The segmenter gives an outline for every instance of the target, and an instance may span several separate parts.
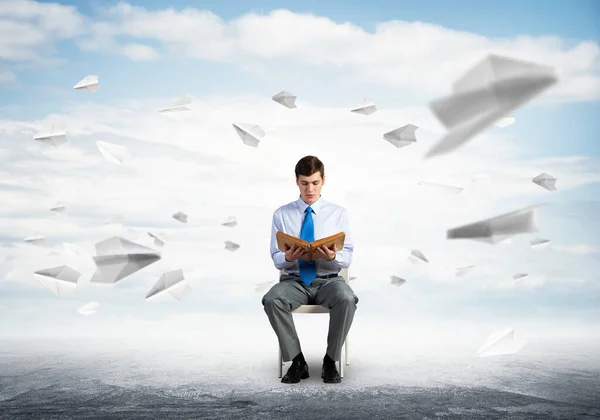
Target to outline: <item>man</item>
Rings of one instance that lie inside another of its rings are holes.
[[[308,367],[301,350],[293,319],[292,311],[303,304],[318,304],[330,309],[329,333],[327,339],[327,350],[323,360],[321,378],[327,383],[340,383],[341,379],[335,364],[341,357],[341,348],[352,323],[358,298],[339,274],[340,269],[350,267],[354,246],[350,235],[347,211],[343,207],[327,202],[321,198],[321,190],[325,182],[324,165],[316,156],[307,156],[299,160],[295,168],[296,183],[300,191],[300,198],[277,209],[273,214],[270,250],[273,261],[276,268],[288,272],[280,277],[280,281],[270,289],[262,299],[265,311],[278,338],[284,361],[292,361],[290,368],[282,379],[282,383],[296,383],[309,377]],[[331,249],[323,246],[317,250],[319,257],[315,262],[310,263],[300,258],[303,249],[295,246],[283,252],[278,249],[276,238],[277,230],[292,235],[310,242],[342,231],[346,235],[343,250],[337,250],[335,246]]]

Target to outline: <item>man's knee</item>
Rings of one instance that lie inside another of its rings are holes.
[[[279,296],[276,294],[268,293],[263,297],[262,301],[265,311],[280,309],[286,309],[286,303],[281,296]]]
[[[343,305],[344,306],[355,306],[359,300],[357,296],[350,290],[345,290],[347,291],[342,291],[336,294],[331,306]]]

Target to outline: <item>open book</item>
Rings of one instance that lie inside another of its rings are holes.
[[[279,230],[276,235],[278,249],[284,252],[291,248],[294,244],[303,248],[305,252],[299,257],[307,261],[313,261],[319,259],[321,255],[317,253],[316,249],[324,244],[327,248],[332,249],[335,243],[337,251],[339,251],[343,249],[345,238],[345,233],[341,232],[318,240],[316,240],[311,243],[296,237],[284,233]]]

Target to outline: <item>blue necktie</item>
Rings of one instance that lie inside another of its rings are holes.
[[[303,221],[301,229],[300,238],[310,243],[314,241],[314,225],[312,215],[312,209],[309,205],[305,211],[306,215]],[[308,286],[312,283],[316,276],[316,264],[313,262],[308,262],[303,259],[299,259],[299,267],[300,277]]]

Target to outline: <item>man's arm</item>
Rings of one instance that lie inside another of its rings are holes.
[[[340,219],[340,226],[339,231],[343,231],[345,234],[344,246],[342,250],[338,250],[335,254],[335,258],[329,261],[321,260],[321,264],[325,267],[331,267],[337,269],[341,269],[348,268],[352,261],[352,255],[354,248],[354,243],[350,232],[348,215],[346,209],[344,209]]]
[[[283,231],[282,223],[279,211],[276,211],[273,216],[271,234],[270,251],[272,260],[273,260],[275,267],[279,270],[290,268],[296,265],[298,263],[296,261],[288,262],[285,258],[285,252],[279,250],[277,246],[276,231]]]

